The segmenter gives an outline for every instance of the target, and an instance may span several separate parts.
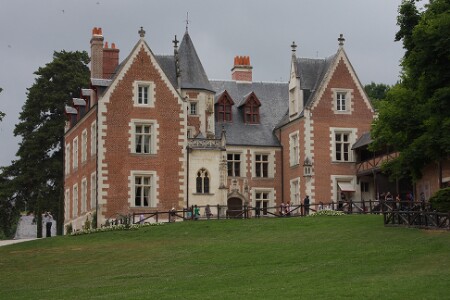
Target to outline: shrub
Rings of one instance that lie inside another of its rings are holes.
[[[66,231],[66,235],[68,235],[72,234],[73,230],[73,228],[72,223],[70,223],[65,226]]]
[[[430,201],[432,208],[440,212],[450,212],[450,186],[449,188],[445,188],[438,191],[431,197],[429,201]]]

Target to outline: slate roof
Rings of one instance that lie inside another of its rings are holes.
[[[158,63],[161,67],[163,71],[166,75],[171,83],[175,88],[178,88],[178,84],[176,76],[176,74],[175,59],[173,55],[155,55],[155,57]]]
[[[295,58],[296,77],[300,79],[300,87],[303,91],[304,95],[304,107],[305,107],[311,104],[317,90],[324,79],[326,74],[334,61],[337,54],[336,54],[329,57],[320,59],[304,58]],[[288,110],[286,110],[284,115],[280,120],[276,127],[278,128],[283,126],[289,123],[290,121]],[[302,111],[296,119],[303,117],[303,111]]]
[[[335,58],[335,55],[330,56],[330,57],[322,59],[300,58],[296,58],[296,75],[300,80],[300,85],[302,90],[304,90],[304,105],[306,106],[311,103],[315,93]]]
[[[363,133],[361,136],[355,143],[352,147],[351,149],[353,150],[370,144],[373,141],[371,137],[370,132],[365,132],[367,133]]]
[[[215,131],[216,138],[220,138],[223,124],[226,132],[227,145],[266,146],[281,146],[273,131],[274,129],[285,113],[288,107],[288,83],[260,82],[247,83],[232,81],[222,81],[212,80],[210,83],[216,93],[216,101],[225,89],[236,104],[232,106],[232,122],[216,122]],[[237,108],[243,97],[254,91],[261,104],[259,108],[260,118],[260,124],[246,124],[244,121],[243,108]]]
[[[201,89],[206,90],[213,91],[212,87],[205,72],[188,32],[186,32],[181,43],[178,51],[180,64],[181,76],[180,84],[182,89]]]

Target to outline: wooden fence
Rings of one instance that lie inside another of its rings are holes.
[[[289,207],[289,210],[282,210],[282,206],[270,207],[253,207],[245,205],[237,209],[230,209],[226,206],[216,205],[210,207],[210,214],[206,214],[205,210],[206,206],[198,206],[200,214],[196,216],[193,215],[194,207],[187,209],[180,210],[158,211],[135,213],[125,216],[119,216],[115,219],[111,219],[106,222],[109,224],[122,224],[126,223],[130,224],[186,221],[207,220],[263,218],[270,217],[303,217],[311,213],[322,210],[338,210],[348,214],[382,214],[385,226],[403,226],[442,229],[450,230],[450,213],[440,213],[432,211],[427,203],[417,202],[398,202],[377,200],[361,201],[353,201],[342,201],[335,203],[321,204],[323,203],[313,204],[308,207],[302,204]]]

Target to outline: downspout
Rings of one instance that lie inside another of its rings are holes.
[[[186,207],[189,211],[189,156],[190,150],[189,145],[186,146],[187,156],[187,161],[186,165],[187,170],[186,181]]]

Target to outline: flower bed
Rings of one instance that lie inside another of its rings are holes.
[[[71,236],[75,236],[94,233],[111,231],[128,230],[136,230],[140,228],[152,226],[160,226],[165,224],[163,223],[146,223],[142,224],[130,224],[132,225],[126,224],[113,225],[94,229],[88,229],[75,231],[70,234]]]
[[[346,215],[345,213],[341,211],[331,210],[322,210],[313,213],[309,215],[308,216],[308,217],[323,216],[342,216]]]

